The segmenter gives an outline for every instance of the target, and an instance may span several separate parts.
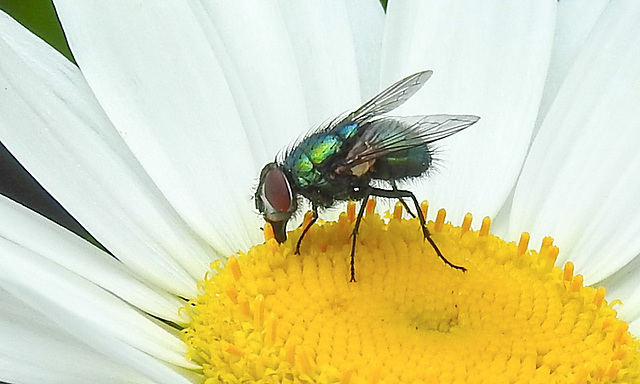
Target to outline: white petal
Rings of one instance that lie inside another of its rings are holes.
[[[121,2],[78,3],[59,0],[56,4],[72,50],[97,97],[129,146],[154,181],[193,230],[223,253],[230,253],[259,241],[259,220],[250,203],[251,190],[257,176],[256,155],[249,150],[252,137],[247,137],[240,114],[251,99],[246,93],[237,104],[233,87],[243,83],[238,77],[230,76],[228,80],[224,65],[229,56],[217,58],[215,39],[211,38],[211,26],[184,2],[166,6],[153,1],[139,3]],[[294,51],[310,120],[323,119],[360,102],[359,87],[349,23],[344,11],[335,12],[321,1],[310,7],[298,7],[292,3],[282,12]],[[262,97],[280,97],[274,93]]]
[[[78,221],[115,255],[139,275],[170,291],[187,296],[193,295],[195,281],[203,276],[212,257],[212,251],[193,235],[164,199],[121,140],[97,103],[77,68],[43,42],[33,36],[4,14],[0,14],[0,49],[2,58],[0,69],[0,137],[5,145],[21,162]]]
[[[297,63],[280,10],[275,2],[261,2],[255,3],[216,1],[202,1],[200,9],[192,2],[193,13],[205,29],[209,42],[223,70],[228,81],[245,130],[250,138],[251,151],[254,156],[255,168],[259,169],[268,161],[272,161],[275,153],[300,131],[309,126],[302,87],[298,73]]]
[[[600,281],[630,262],[640,251],[640,218],[637,207],[638,196],[640,192],[640,155],[638,148],[640,137],[637,120],[637,107],[640,103],[640,29],[640,5],[633,1],[613,2],[606,10],[566,79],[534,143],[515,192],[510,226],[512,234],[525,230],[532,232],[532,241],[546,235],[554,236],[561,251],[560,260],[572,259],[588,284]]]
[[[576,57],[601,14],[610,0],[564,0],[558,2],[556,29],[548,74],[538,117],[538,122],[542,122],[547,113]]]
[[[413,97],[402,110],[405,114],[472,114],[482,117],[479,122],[465,131],[437,145],[440,150],[436,153],[440,161],[430,180],[414,189],[420,199],[428,198],[433,208],[430,217],[441,207],[446,207],[454,221],[460,220],[465,212],[471,212],[477,217],[494,216],[502,206],[513,187],[528,147],[542,92],[551,50],[555,20],[555,1],[476,1],[454,2],[445,0],[429,1],[419,0],[389,3],[383,50],[382,77],[384,83],[389,84],[411,73],[427,69],[434,69],[434,74],[424,89]]]
[[[358,83],[357,60],[355,55],[353,30],[349,18],[349,13],[344,3],[337,1],[292,2],[288,1],[281,1],[282,17],[286,25],[298,64],[298,72],[301,78],[310,124],[314,126],[350,109],[354,109],[361,103],[360,88]]]
[[[115,362],[103,355],[99,354],[47,320],[44,316],[25,306],[0,289],[0,306],[1,310],[0,323],[0,381],[15,383],[137,383],[153,383],[133,370]]]
[[[634,335],[640,335],[640,286],[637,281],[640,281],[640,257],[636,257],[631,262],[606,279],[598,283],[606,287],[609,300],[617,299],[622,301],[622,305],[616,308],[619,314],[620,318],[628,322],[635,323],[635,330],[632,331]]]
[[[380,2],[367,0],[344,0],[343,3],[346,8],[351,27],[356,60],[360,82],[360,92],[362,100],[368,100],[379,92],[380,67],[380,62],[385,18],[385,14]]]
[[[59,0],[55,3],[73,53],[88,82],[110,119],[154,182],[189,226],[224,255],[246,248],[259,240],[259,218],[251,208],[251,188],[256,176],[255,161],[226,76],[209,43],[206,26],[201,25],[202,18],[196,17],[186,2],[167,3],[154,1],[132,2],[128,1],[80,2]]]
[[[100,352],[143,373],[147,368],[139,366],[139,355],[145,355],[150,360],[158,359],[156,366],[162,361],[175,366],[189,368],[194,367],[184,359],[186,347],[183,342],[156,325],[144,315],[110,293],[105,291],[79,276],[20,246],[5,239],[0,239],[0,246],[3,256],[3,267],[0,271],[0,287],[50,319],[59,327]]]
[[[637,338],[640,337],[640,319],[633,321],[629,324],[629,332]]]
[[[193,12],[207,28],[210,43],[230,83],[238,79],[239,84],[230,87],[242,116],[245,129],[250,131],[252,151],[261,161],[255,166],[260,169],[267,160],[272,160],[275,153],[283,148],[302,132],[356,103],[357,88],[348,88],[346,93],[327,80],[318,82],[316,72],[329,69],[331,73],[328,79],[333,79],[337,73],[345,72],[348,78],[353,70],[350,60],[332,58],[352,57],[352,47],[348,44],[336,44],[332,41],[348,41],[349,37],[355,53],[360,88],[367,98],[377,92],[379,58],[384,14],[379,3],[367,1],[335,3],[313,2],[314,9],[301,8],[285,2],[282,9],[270,2],[253,4],[206,1],[202,3],[203,10],[193,8]],[[308,30],[309,21],[300,26],[293,21],[299,18],[309,18],[318,29],[326,28],[326,17],[328,13],[339,27],[313,33]],[[304,82],[306,89],[321,86],[320,90],[311,89],[307,97],[315,98],[317,93],[331,93],[330,97],[320,100],[310,99],[305,105]],[[311,124],[307,117],[306,104],[310,106],[311,113],[317,115]],[[329,49],[333,50],[317,57],[309,57],[309,53]],[[300,72],[314,75],[309,79],[301,76]],[[348,94],[352,96],[341,101],[340,94]],[[266,156],[259,156],[263,151],[267,147]],[[254,124],[260,127],[257,131],[253,131]],[[246,99],[248,107],[239,101]],[[343,87],[344,83],[338,80],[337,85]],[[247,113],[252,119],[243,118]],[[309,48],[314,43],[318,48]],[[347,13],[345,17],[343,7]]]
[[[177,323],[183,323],[189,319],[179,317],[178,313],[180,308],[184,305],[184,301],[168,294],[160,288],[155,288],[138,280],[117,260],[61,227],[45,219],[20,205],[0,195],[0,215],[3,219],[0,223],[0,237],[22,246],[43,256],[57,264],[101,287],[140,309],[161,318]]]
[[[11,383],[62,383],[67,384],[80,383],[155,383],[131,369],[115,363],[101,355],[68,340],[57,340],[52,338],[47,334],[40,333],[34,334],[28,330],[14,328],[3,325],[3,329],[0,333],[0,381]]]

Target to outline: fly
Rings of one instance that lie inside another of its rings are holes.
[[[464,267],[456,265],[447,260],[431,237],[417,199],[411,191],[398,188],[397,182],[425,176],[432,163],[433,148],[431,144],[463,130],[477,122],[479,117],[471,115],[454,115],[386,116],[414,95],[432,75],[433,71],[422,71],[409,76],[395,83],[349,114],[341,116],[308,134],[282,156],[264,166],[254,198],[256,207],[273,228],[277,242],[283,243],[286,239],[286,226],[288,221],[297,210],[300,195],[312,203],[313,218],[304,228],[296,244],[295,253],[299,254],[301,242],[308,231],[318,218],[318,209],[331,207],[340,201],[361,200],[361,204],[351,236],[351,251],[350,255],[351,281],[355,282],[355,251],[357,234],[365,211],[366,202],[370,196],[398,199],[411,215],[415,217],[402,198],[411,198],[421,225],[423,235],[443,262],[456,270],[467,271]],[[372,181],[382,181],[389,183],[389,189],[374,186]]]

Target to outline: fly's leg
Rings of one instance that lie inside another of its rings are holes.
[[[446,264],[452,268],[466,272],[466,268],[461,266],[456,265],[447,260],[437,246],[431,237],[427,227],[425,219],[417,199],[411,191],[405,190],[388,190],[371,187],[370,192],[371,195],[389,198],[395,198],[410,197],[412,200],[417,211],[418,216],[422,229],[424,237],[430,244],[440,259]]]
[[[311,221],[306,225],[301,234],[296,244],[295,254],[298,255],[300,254],[300,247],[303,239],[312,225],[317,221],[318,217],[318,209],[314,204],[313,209],[313,217]]]
[[[398,197],[399,202],[403,205],[404,208],[412,218],[416,218],[416,217],[411,210],[402,197]],[[393,191],[399,191],[397,184],[395,180],[391,180],[390,183],[392,187]]]
[[[350,282],[356,282],[355,275],[355,253],[356,241],[359,228],[363,216],[366,209],[368,199],[370,194],[367,193],[361,202],[361,206],[358,213],[351,236],[352,240],[352,244],[350,256],[350,271],[351,273]]]

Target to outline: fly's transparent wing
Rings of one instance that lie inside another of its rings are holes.
[[[463,130],[477,122],[481,118],[471,115],[444,115],[398,117],[384,117],[371,121],[363,127],[363,131],[346,156],[344,166],[350,168],[360,164],[369,163],[387,155],[437,141],[445,138]]]
[[[412,133],[407,134],[414,140],[422,140],[423,143],[431,143],[445,138],[465,129],[479,121],[480,117],[472,115],[454,115],[441,114],[437,115],[419,116],[413,117],[416,121],[415,125],[410,122],[411,117],[407,118],[402,117],[393,119],[409,126],[407,130]],[[411,134],[415,131],[415,136]]]
[[[347,119],[354,122],[365,122],[377,116],[391,111],[397,108],[404,103],[418,91],[432,75],[434,71],[428,70],[413,74],[395,83],[384,90],[363,105],[355,111],[348,115]]]

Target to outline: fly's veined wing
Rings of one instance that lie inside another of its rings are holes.
[[[345,166],[350,167],[375,160],[392,153],[413,148],[440,140],[463,130],[477,122],[481,118],[471,115],[442,115],[398,117],[383,117],[372,121],[365,126],[362,133],[352,147],[345,158]]]
[[[389,112],[397,108],[404,103],[418,91],[432,75],[434,71],[428,70],[413,74],[395,83],[384,90],[349,115],[346,119],[356,122],[365,122],[376,116]]]

